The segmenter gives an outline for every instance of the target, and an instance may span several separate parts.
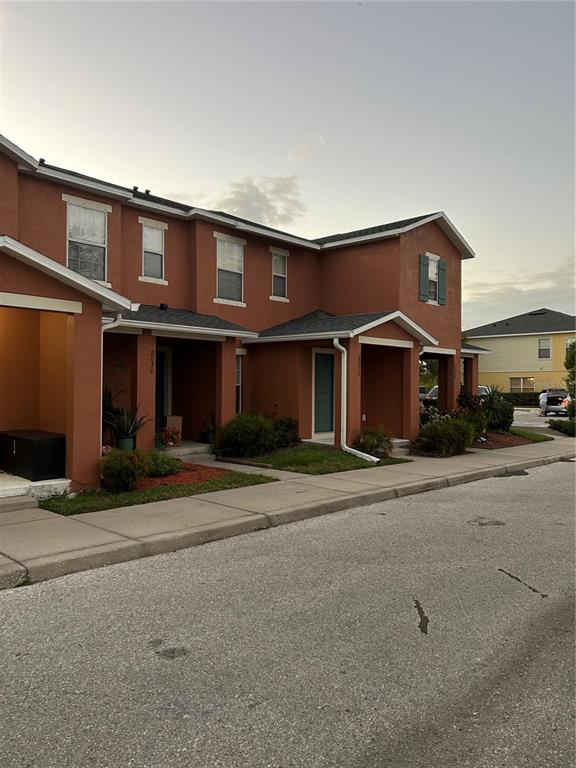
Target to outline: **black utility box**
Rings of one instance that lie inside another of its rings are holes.
[[[37,430],[13,430],[0,433],[0,470],[35,481],[65,478],[65,435]]]

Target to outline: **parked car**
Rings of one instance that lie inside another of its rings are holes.
[[[426,394],[423,402],[425,407],[431,407],[429,406],[437,407],[438,401],[438,386],[436,385]],[[489,392],[489,388],[485,386],[480,385],[478,388],[478,396],[481,398],[486,396]]]
[[[568,416],[568,406],[571,400],[568,392],[564,389],[547,389],[547,401],[545,414],[564,415]]]
[[[419,400],[421,401],[425,401],[428,390],[427,387],[423,386],[419,386]]]

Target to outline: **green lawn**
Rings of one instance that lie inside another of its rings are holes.
[[[534,442],[542,442],[549,441],[554,439],[553,437],[542,433],[529,430],[521,428],[514,427],[510,429],[510,434],[530,440]]]
[[[382,460],[378,465],[364,460],[338,449],[316,445],[302,444],[295,447],[282,449],[255,457],[253,461],[263,465],[269,465],[275,469],[315,475],[401,463],[406,463],[409,459],[390,458]]]
[[[252,474],[230,471],[227,475],[195,484],[169,485],[157,488],[119,493],[112,493],[101,491],[84,493],[74,498],[68,498],[64,496],[55,496],[40,501],[39,505],[45,509],[66,516],[146,503],[195,495],[210,492],[230,489],[264,483],[275,482],[274,478],[256,474]]]

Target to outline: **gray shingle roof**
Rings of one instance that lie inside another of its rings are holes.
[[[481,352],[491,352],[485,348],[467,343],[462,343],[461,346],[461,350],[463,351],[476,352],[480,351]]]
[[[576,330],[576,316],[570,315],[545,308],[543,308],[471,329],[464,332],[468,337],[479,337],[521,334],[559,332],[568,332]]]
[[[436,214],[432,213],[398,221],[396,221],[363,229],[341,233],[319,238],[313,239],[312,243],[325,244],[345,239],[360,237],[400,229],[428,218]]]
[[[246,333],[252,333],[239,325],[214,316],[195,313],[184,309],[162,309],[158,306],[152,305],[140,305],[137,312],[125,312],[121,315],[125,320],[172,325],[177,326],[198,328],[210,330],[217,332],[225,332],[233,336],[235,332]]]
[[[329,334],[340,332],[346,333],[362,327],[370,322],[384,318],[393,311],[385,311],[374,313],[347,315],[334,315],[318,310],[287,322],[267,329],[259,333],[260,337],[271,337],[316,334],[324,333]]]

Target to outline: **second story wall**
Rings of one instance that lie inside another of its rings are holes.
[[[313,311],[319,307],[319,258],[315,251],[293,246],[202,221],[197,221],[194,225],[195,230],[193,250],[197,280],[195,287],[195,304],[197,312],[215,315],[253,330],[261,330]],[[218,255],[218,240],[220,236],[228,237],[242,248],[236,252],[243,254],[242,297],[236,304],[219,299],[217,289]],[[273,254],[271,248],[286,254],[286,301],[272,299],[273,287]]]
[[[397,309],[399,300],[400,262],[400,242],[397,238],[334,248],[321,252],[320,287],[321,309],[336,314],[366,313]]]
[[[440,347],[459,348],[461,337],[461,276],[462,262],[461,257],[455,246],[442,231],[436,223],[431,222],[408,232],[401,237],[401,267],[399,290],[400,299],[398,308],[429,332],[437,339]],[[428,303],[420,299],[420,256],[427,253],[438,257],[446,264],[446,303],[442,306],[432,302]]]
[[[14,238],[18,238],[18,206],[19,196],[17,163],[6,156],[0,153],[0,234],[4,234]]]

